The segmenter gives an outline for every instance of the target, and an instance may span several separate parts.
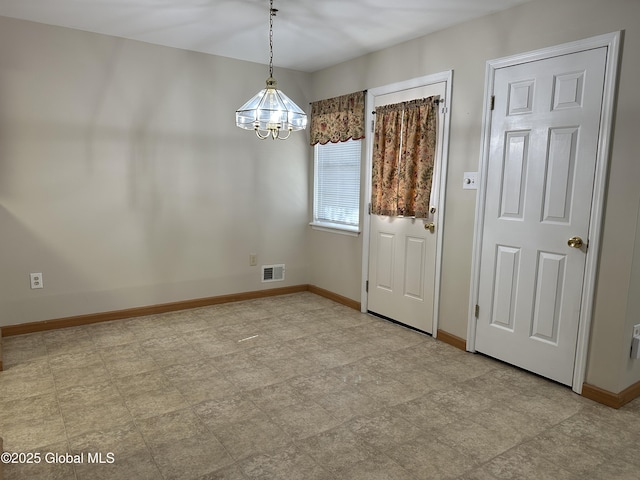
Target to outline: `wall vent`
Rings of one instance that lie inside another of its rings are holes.
[[[268,265],[262,266],[262,282],[266,282],[283,281],[285,277],[285,264],[279,264],[275,265]]]

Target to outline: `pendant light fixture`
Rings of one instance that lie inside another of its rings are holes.
[[[273,8],[273,0],[270,0],[270,17],[269,40],[270,51],[269,72],[269,77],[266,81],[266,88],[262,90],[236,111],[236,126],[249,130],[254,130],[259,138],[287,139],[292,131],[305,129],[307,124],[307,115],[294,102],[281,91],[277,89],[277,83],[273,76],[273,18],[278,10]]]

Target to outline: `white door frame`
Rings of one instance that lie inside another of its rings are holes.
[[[442,156],[439,168],[439,181],[437,187],[438,215],[439,223],[436,227],[436,253],[432,337],[437,337],[440,292],[445,203],[445,197],[448,156],[450,116],[453,70],[446,71],[367,90],[366,113],[366,125],[374,126],[373,106],[375,102],[375,97],[388,94],[438,83],[446,82],[446,90],[444,102],[439,104],[439,108],[446,108],[442,128]],[[372,168],[373,140],[373,132],[370,127],[366,145],[366,158],[364,190],[363,194],[365,210],[363,226],[362,267],[361,292],[361,311],[365,314],[368,310],[368,295],[366,285],[369,273],[370,233],[371,218],[369,212],[372,184],[371,180]]]
[[[596,167],[588,237],[588,245],[579,321],[577,346],[572,385],[573,392],[581,394],[585,376],[589,337],[593,308],[593,298],[597,276],[597,264],[603,220],[605,193],[612,132],[616,80],[620,49],[621,32],[615,32],[513,56],[488,61],[486,67],[480,167],[480,180],[476,206],[472,263],[472,270],[467,337],[467,351],[475,352],[476,324],[475,307],[478,303],[483,224],[486,195],[486,176],[488,165],[491,119],[490,100],[494,92],[494,76],[497,69],[601,47],[608,47],[599,137],[597,147]]]

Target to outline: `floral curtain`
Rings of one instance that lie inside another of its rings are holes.
[[[401,140],[403,113],[402,104],[376,107],[376,121],[374,135],[374,149],[372,167],[372,213],[378,215],[397,216],[397,196],[399,165],[399,148]]]
[[[343,142],[351,139],[356,140],[364,138],[365,108],[365,92],[358,92],[311,103],[311,110],[310,145],[319,143],[323,145],[329,142],[334,143]]]
[[[435,155],[437,124],[437,103],[439,96],[381,107],[376,108],[376,126],[374,134],[374,144],[372,178],[372,213],[377,215],[398,216],[414,216],[418,218],[428,218]]]

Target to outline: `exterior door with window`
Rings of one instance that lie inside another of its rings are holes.
[[[372,214],[370,218],[369,249],[368,301],[367,306],[368,311],[428,333],[433,333],[435,279],[436,275],[436,232],[439,216],[437,201],[428,206],[435,210],[426,218],[378,215]],[[446,82],[404,90],[375,97],[375,107],[413,100],[438,95],[444,99],[446,94]],[[442,108],[436,108],[438,117],[437,123],[438,127],[433,182],[436,189],[432,198],[437,198],[437,187],[440,183],[439,176],[442,152]]]

